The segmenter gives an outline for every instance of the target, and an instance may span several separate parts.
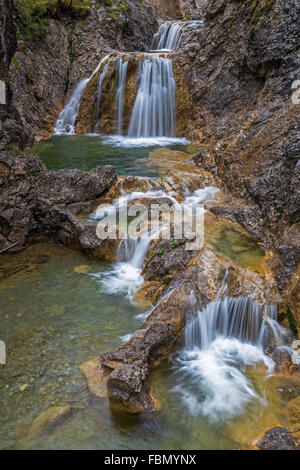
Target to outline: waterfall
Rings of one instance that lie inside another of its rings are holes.
[[[94,275],[100,282],[103,291],[109,294],[115,294],[126,293],[132,304],[136,304],[135,295],[138,288],[143,284],[144,280],[141,274],[143,262],[150,246],[151,241],[151,237],[143,238],[133,238],[129,237],[125,240],[120,240],[117,252],[117,261],[113,264],[111,269],[101,273]]]
[[[97,118],[96,123],[93,130],[94,133],[97,133],[99,127],[101,116],[101,111],[100,106],[102,93],[102,89],[103,81],[106,75],[106,73],[110,63],[110,60],[104,67],[98,78],[97,91]]]
[[[91,79],[99,70],[102,64],[109,56],[109,54],[100,61],[90,77],[82,80],[78,85],[75,90],[68,104],[64,107],[59,116],[55,124],[54,130],[56,135],[64,134],[75,135],[75,126],[77,117],[79,110],[81,100],[87,85]]]
[[[220,294],[216,300],[207,305],[205,309],[199,310],[195,309],[195,301],[191,305],[191,318],[186,327],[185,334],[185,345],[179,354],[176,361],[176,385],[172,391],[178,394],[189,410],[192,415],[204,414],[211,421],[227,421],[242,413],[246,405],[254,399],[265,407],[266,403],[264,394],[259,394],[251,378],[247,375],[247,368],[262,362],[266,368],[266,373],[270,373],[274,366],[273,361],[265,354],[264,348],[268,345],[270,338],[278,347],[281,342],[280,333],[281,328],[277,321],[277,306],[266,306],[263,311],[251,298],[226,298],[219,300]],[[221,289],[225,292],[224,285]],[[226,277],[223,284],[226,284]]]
[[[174,136],[175,118],[175,81],[173,71],[172,63],[169,59],[160,57],[149,57],[142,60],[139,72],[139,84],[136,98],[131,117],[128,135],[132,137],[153,137]]]
[[[76,88],[69,102],[61,112],[58,119],[55,124],[54,130],[56,134],[64,134],[75,135],[75,125],[76,121],[82,96],[89,80],[88,78],[81,81]]]
[[[169,51],[176,49],[176,48],[181,31],[182,27],[181,23],[165,23],[160,26],[158,32],[154,36],[152,41],[151,48],[152,51],[158,50],[162,50]]]
[[[123,62],[123,58],[119,58],[117,65],[117,75],[118,83],[116,93],[117,116],[117,134],[122,136],[123,130],[123,117],[124,103],[124,99],[126,83],[126,77],[127,73],[128,61]]]
[[[201,349],[206,349],[220,336],[224,337],[235,338],[242,342],[252,343],[262,347],[266,347],[269,325],[276,321],[277,317],[277,311],[276,306],[269,306],[265,308],[265,316],[262,311],[252,299],[247,297],[243,298],[229,298],[222,300],[217,300],[210,303],[203,311],[198,311],[196,316],[187,326],[185,332],[185,343],[187,348],[199,347]]]

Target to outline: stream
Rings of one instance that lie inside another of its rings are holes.
[[[130,415],[112,410],[107,398],[97,398],[89,391],[86,378],[78,367],[83,363],[119,346],[141,327],[152,307],[138,304],[135,299],[136,290],[144,283],[140,272],[151,243],[135,240],[130,246],[120,247],[115,262],[101,262],[74,251],[58,247],[49,241],[40,242],[15,255],[0,256],[1,262],[10,274],[0,279],[1,312],[0,337],[7,344],[7,365],[0,367],[0,449],[235,449],[254,448],[255,440],[269,428],[281,424],[281,411],[286,402],[300,393],[300,381],[275,376],[273,361],[264,354],[262,336],[265,323],[272,325],[280,337],[276,306],[270,306],[267,314],[258,308],[250,298],[231,299],[226,297],[226,278],[221,286],[222,296],[205,307],[198,305],[191,295],[191,307],[185,333],[173,352],[150,376],[151,389],[161,406],[155,412]],[[198,202],[209,204],[218,194],[218,189],[202,180],[198,168],[190,161],[200,147],[175,134],[175,84],[171,60],[163,54],[175,48],[180,41],[181,24],[162,26],[154,38],[150,49],[141,60],[135,102],[124,133],[126,111],[123,105],[128,69],[126,60],[106,56],[90,77],[81,82],[56,123],[56,135],[31,149],[43,160],[49,170],[76,168],[86,171],[99,165],[113,164],[119,176],[143,177],[147,184],[166,185],[157,189],[176,199],[175,175],[184,189],[177,203],[190,204]],[[208,215],[205,240],[216,252],[244,268],[257,273],[263,272],[266,259],[265,251],[242,230],[225,221],[217,222]],[[103,88],[108,73],[118,76],[114,105],[115,133],[101,130],[104,113]],[[81,135],[76,134],[77,116],[80,123],[81,103],[94,80],[96,87],[95,112],[88,131]],[[41,425],[44,411],[64,407],[69,412],[52,426]],[[148,195],[146,186],[135,190]]]

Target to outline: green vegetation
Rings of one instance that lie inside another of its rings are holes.
[[[47,6],[43,4],[39,3],[35,0],[14,0],[14,5],[15,5],[18,17],[18,25],[19,29],[18,34],[18,38],[26,41],[30,41],[38,43],[44,38],[47,33],[48,29],[47,19],[45,17],[47,10]]]
[[[281,203],[277,205],[276,208],[277,209],[276,216],[277,218],[281,218],[282,216],[282,215],[284,208],[282,203]]]
[[[107,16],[115,21],[117,18],[121,13],[125,13],[126,15],[127,11],[128,5],[126,1],[112,0],[100,0],[100,2],[107,6],[108,13]]]
[[[261,19],[262,15],[264,15],[270,11],[273,5],[274,0],[253,0],[250,8],[251,18],[251,30],[255,28],[259,21],[260,20],[259,26],[263,27],[267,25],[265,17]]]
[[[164,253],[164,249],[162,248],[158,250],[153,250],[152,252],[153,256],[158,255],[162,255]]]
[[[86,17],[90,10],[90,0],[13,0],[17,12],[18,28],[18,38],[28,42],[38,43],[46,36],[48,29],[48,19],[51,17],[60,18],[66,15],[72,18],[73,17]]]
[[[18,60],[14,58],[13,58],[11,62],[11,65],[18,69],[19,67],[20,69],[20,64]]]

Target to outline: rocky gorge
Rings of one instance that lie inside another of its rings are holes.
[[[160,421],[168,408],[157,378],[169,360],[179,377],[173,387],[187,412],[210,423],[242,415],[253,399],[261,403],[263,392],[268,404],[262,406],[260,423],[245,412],[245,422],[223,431],[233,441],[208,444],[232,448],[295,449],[299,447],[299,408],[297,404],[300,387],[298,331],[300,323],[299,288],[300,221],[299,122],[299,47],[300,5],[297,0],[164,1],[90,2],[87,10],[68,9],[62,2],[47,11],[47,32],[40,41],[25,40],[20,33],[20,13],[11,0],[1,0],[0,78],[6,82],[6,106],[1,112],[0,159],[0,250],[3,291],[31,275],[30,250],[41,250],[42,257],[53,252],[53,260],[70,252],[79,252],[86,260],[73,269],[80,277],[91,278],[89,263],[106,263],[94,277],[108,296],[118,295],[130,300],[123,313],[141,305],[140,319],[129,336],[92,349],[74,360],[88,386],[91,400],[85,410],[101,401],[102,417],[110,410],[113,416],[145,416],[145,423]],[[122,226],[117,226],[118,239],[104,240],[97,236],[103,209],[121,214],[123,197],[129,205],[144,204],[144,220],[151,220],[151,204],[163,204],[162,219],[167,214],[174,218],[169,239],[158,236],[122,241]],[[49,410],[31,420],[27,434],[12,433],[6,447],[30,448],[48,427],[55,434],[65,419],[71,423],[78,403],[53,392]],[[187,238],[178,241],[175,232],[180,211],[199,203],[205,205],[205,244],[200,248],[186,251]],[[34,153],[50,146],[63,162],[59,169]],[[75,147],[82,144],[80,158],[88,162],[84,170],[70,163]],[[84,151],[96,145],[99,136],[104,139],[91,164]],[[135,138],[145,149],[145,139],[151,139],[150,150],[135,158]],[[220,376],[220,386],[212,379],[208,367],[215,367]],[[236,400],[229,411],[218,402],[231,402],[229,396]],[[242,439],[243,428],[249,424],[250,432]],[[197,420],[190,423],[196,436]],[[236,378],[230,382],[221,370]],[[58,359],[59,367],[70,358]],[[33,262],[35,273],[41,263]],[[13,261],[24,255],[21,264]],[[279,390],[284,390],[284,396],[278,399]],[[55,138],[63,146],[55,148]],[[122,159],[130,163],[124,170]],[[69,151],[66,139],[73,143]],[[90,303],[84,299],[82,309]]]

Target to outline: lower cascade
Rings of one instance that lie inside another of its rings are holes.
[[[267,404],[264,397],[257,392],[247,373],[247,368],[261,363],[265,366],[267,373],[271,375],[274,365],[272,359],[266,355],[264,351],[271,339],[275,340],[277,347],[281,347],[282,343],[280,336],[281,328],[277,321],[277,306],[268,306],[262,311],[252,299],[247,298],[226,298],[212,302],[203,309],[197,311],[191,304],[192,314],[185,331],[185,345],[178,357],[176,363],[176,384],[172,392],[179,394],[192,415],[201,414],[208,417],[209,421],[218,421],[234,417],[242,412],[245,406],[253,400],[257,400],[263,405]]]

